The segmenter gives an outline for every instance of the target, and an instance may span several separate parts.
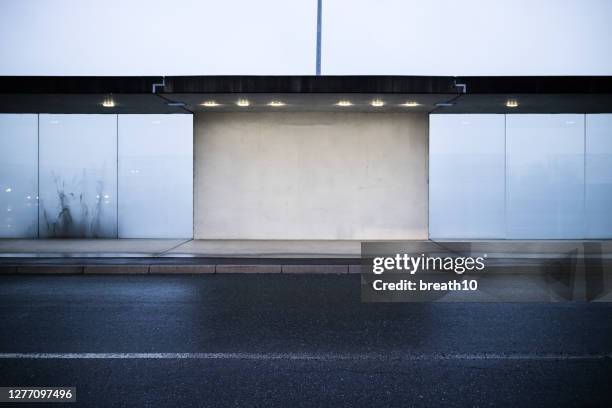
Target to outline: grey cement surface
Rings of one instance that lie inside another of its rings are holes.
[[[116,257],[120,256],[127,257],[141,257],[160,256],[172,249],[188,241],[187,239],[0,239],[0,257],[92,257],[107,256]]]
[[[184,257],[205,258],[209,257],[224,258],[317,258],[322,259],[359,258],[361,253],[361,241],[353,240],[223,240],[129,239],[0,239],[0,258],[43,258],[98,257],[119,258],[166,257],[173,258]],[[489,257],[503,258],[509,254],[524,257],[545,257],[562,255],[578,247],[583,247],[586,241],[585,253],[592,251],[597,255],[612,255],[612,240],[597,240],[585,241],[563,240],[493,240],[489,241],[467,241],[473,253],[488,253]],[[416,252],[431,249],[432,241],[426,240],[409,241]],[[387,240],[379,240],[375,242],[394,242]]]
[[[168,251],[165,256],[205,256],[260,257],[266,258],[275,257],[289,258],[294,257],[306,258],[310,257],[327,258],[360,257],[361,242],[352,240],[192,240]]]
[[[361,304],[358,275],[244,275],[222,274],[190,276],[0,276],[0,371],[4,385],[55,385],[76,386],[80,406],[380,406],[612,406],[612,305],[587,303],[495,303]],[[27,353],[55,353],[42,359]],[[7,357],[7,353],[26,353],[20,357]],[[97,353],[97,359],[79,353]]]
[[[342,240],[193,240],[153,239],[0,239],[0,258],[19,257],[170,257],[211,257],[270,258],[343,258],[360,257],[360,241]]]

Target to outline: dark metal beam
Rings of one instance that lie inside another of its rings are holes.
[[[200,76],[196,77],[166,77],[166,86],[163,92],[190,93],[455,93],[456,89],[453,85],[453,79],[449,77],[390,76],[213,76]]]
[[[165,78],[165,86],[157,91],[161,93],[352,93],[387,94],[392,93],[415,94],[460,93],[455,83],[466,83],[466,94],[612,94],[612,76],[550,77],[452,77],[426,76],[175,76]],[[18,77],[0,77],[0,94],[75,94],[136,93],[151,94],[153,84],[163,82],[161,77]]]

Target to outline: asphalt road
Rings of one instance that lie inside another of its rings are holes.
[[[358,275],[276,275],[122,276],[0,276],[0,386],[77,386],[77,403],[69,406],[348,406],[612,406],[612,303],[513,304],[433,303],[361,304]]]

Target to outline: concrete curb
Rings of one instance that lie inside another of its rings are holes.
[[[149,274],[215,274],[215,265],[150,265],[149,270]]]
[[[281,273],[281,265],[228,265],[224,264],[222,265],[216,265],[215,269],[215,273]]]
[[[348,265],[282,265],[281,273],[290,274],[303,274],[307,273],[322,274],[348,274]]]
[[[149,265],[89,265],[84,267],[84,274],[145,274],[149,273]]]
[[[0,265],[0,275],[17,274],[43,274],[48,275],[59,274],[84,274],[88,275],[97,274],[130,274],[137,274],[141,275],[150,274],[255,274],[263,273],[272,274],[352,274],[360,273],[360,265],[348,264],[286,264],[282,263],[254,264],[225,263],[221,264],[145,264],[64,264]]]
[[[16,274],[17,272],[17,266],[0,266],[0,274]]]
[[[72,266],[40,265],[33,265],[29,266],[17,266],[17,274],[82,274],[84,268],[81,266]]]

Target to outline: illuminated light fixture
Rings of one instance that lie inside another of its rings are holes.
[[[250,103],[248,99],[239,99],[236,104],[241,107],[246,107],[250,105]]]
[[[518,103],[517,100],[513,99],[508,99],[505,104],[507,108],[513,108],[518,107]]]
[[[418,102],[414,101],[406,101],[405,103],[401,104],[401,106],[408,107],[416,107],[421,105]]]
[[[221,105],[217,103],[217,102],[213,100],[209,100],[202,103],[199,105],[206,107],[216,107]]]
[[[102,106],[107,108],[111,108],[116,106],[116,105],[112,97],[113,96],[110,96],[106,98],[105,99],[102,103]]]
[[[281,101],[280,101],[275,100],[268,103],[268,106],[275,107],[279,107],[286,106],[284,105],[286,104]]]
[[[345,107],[354,105],[348,100],[341,100],[336,103],[337,106]]]
[[[385,104],[383,100],[379,99],[375,99],[370,102],[371,106],[376,107],[381,107]]]

